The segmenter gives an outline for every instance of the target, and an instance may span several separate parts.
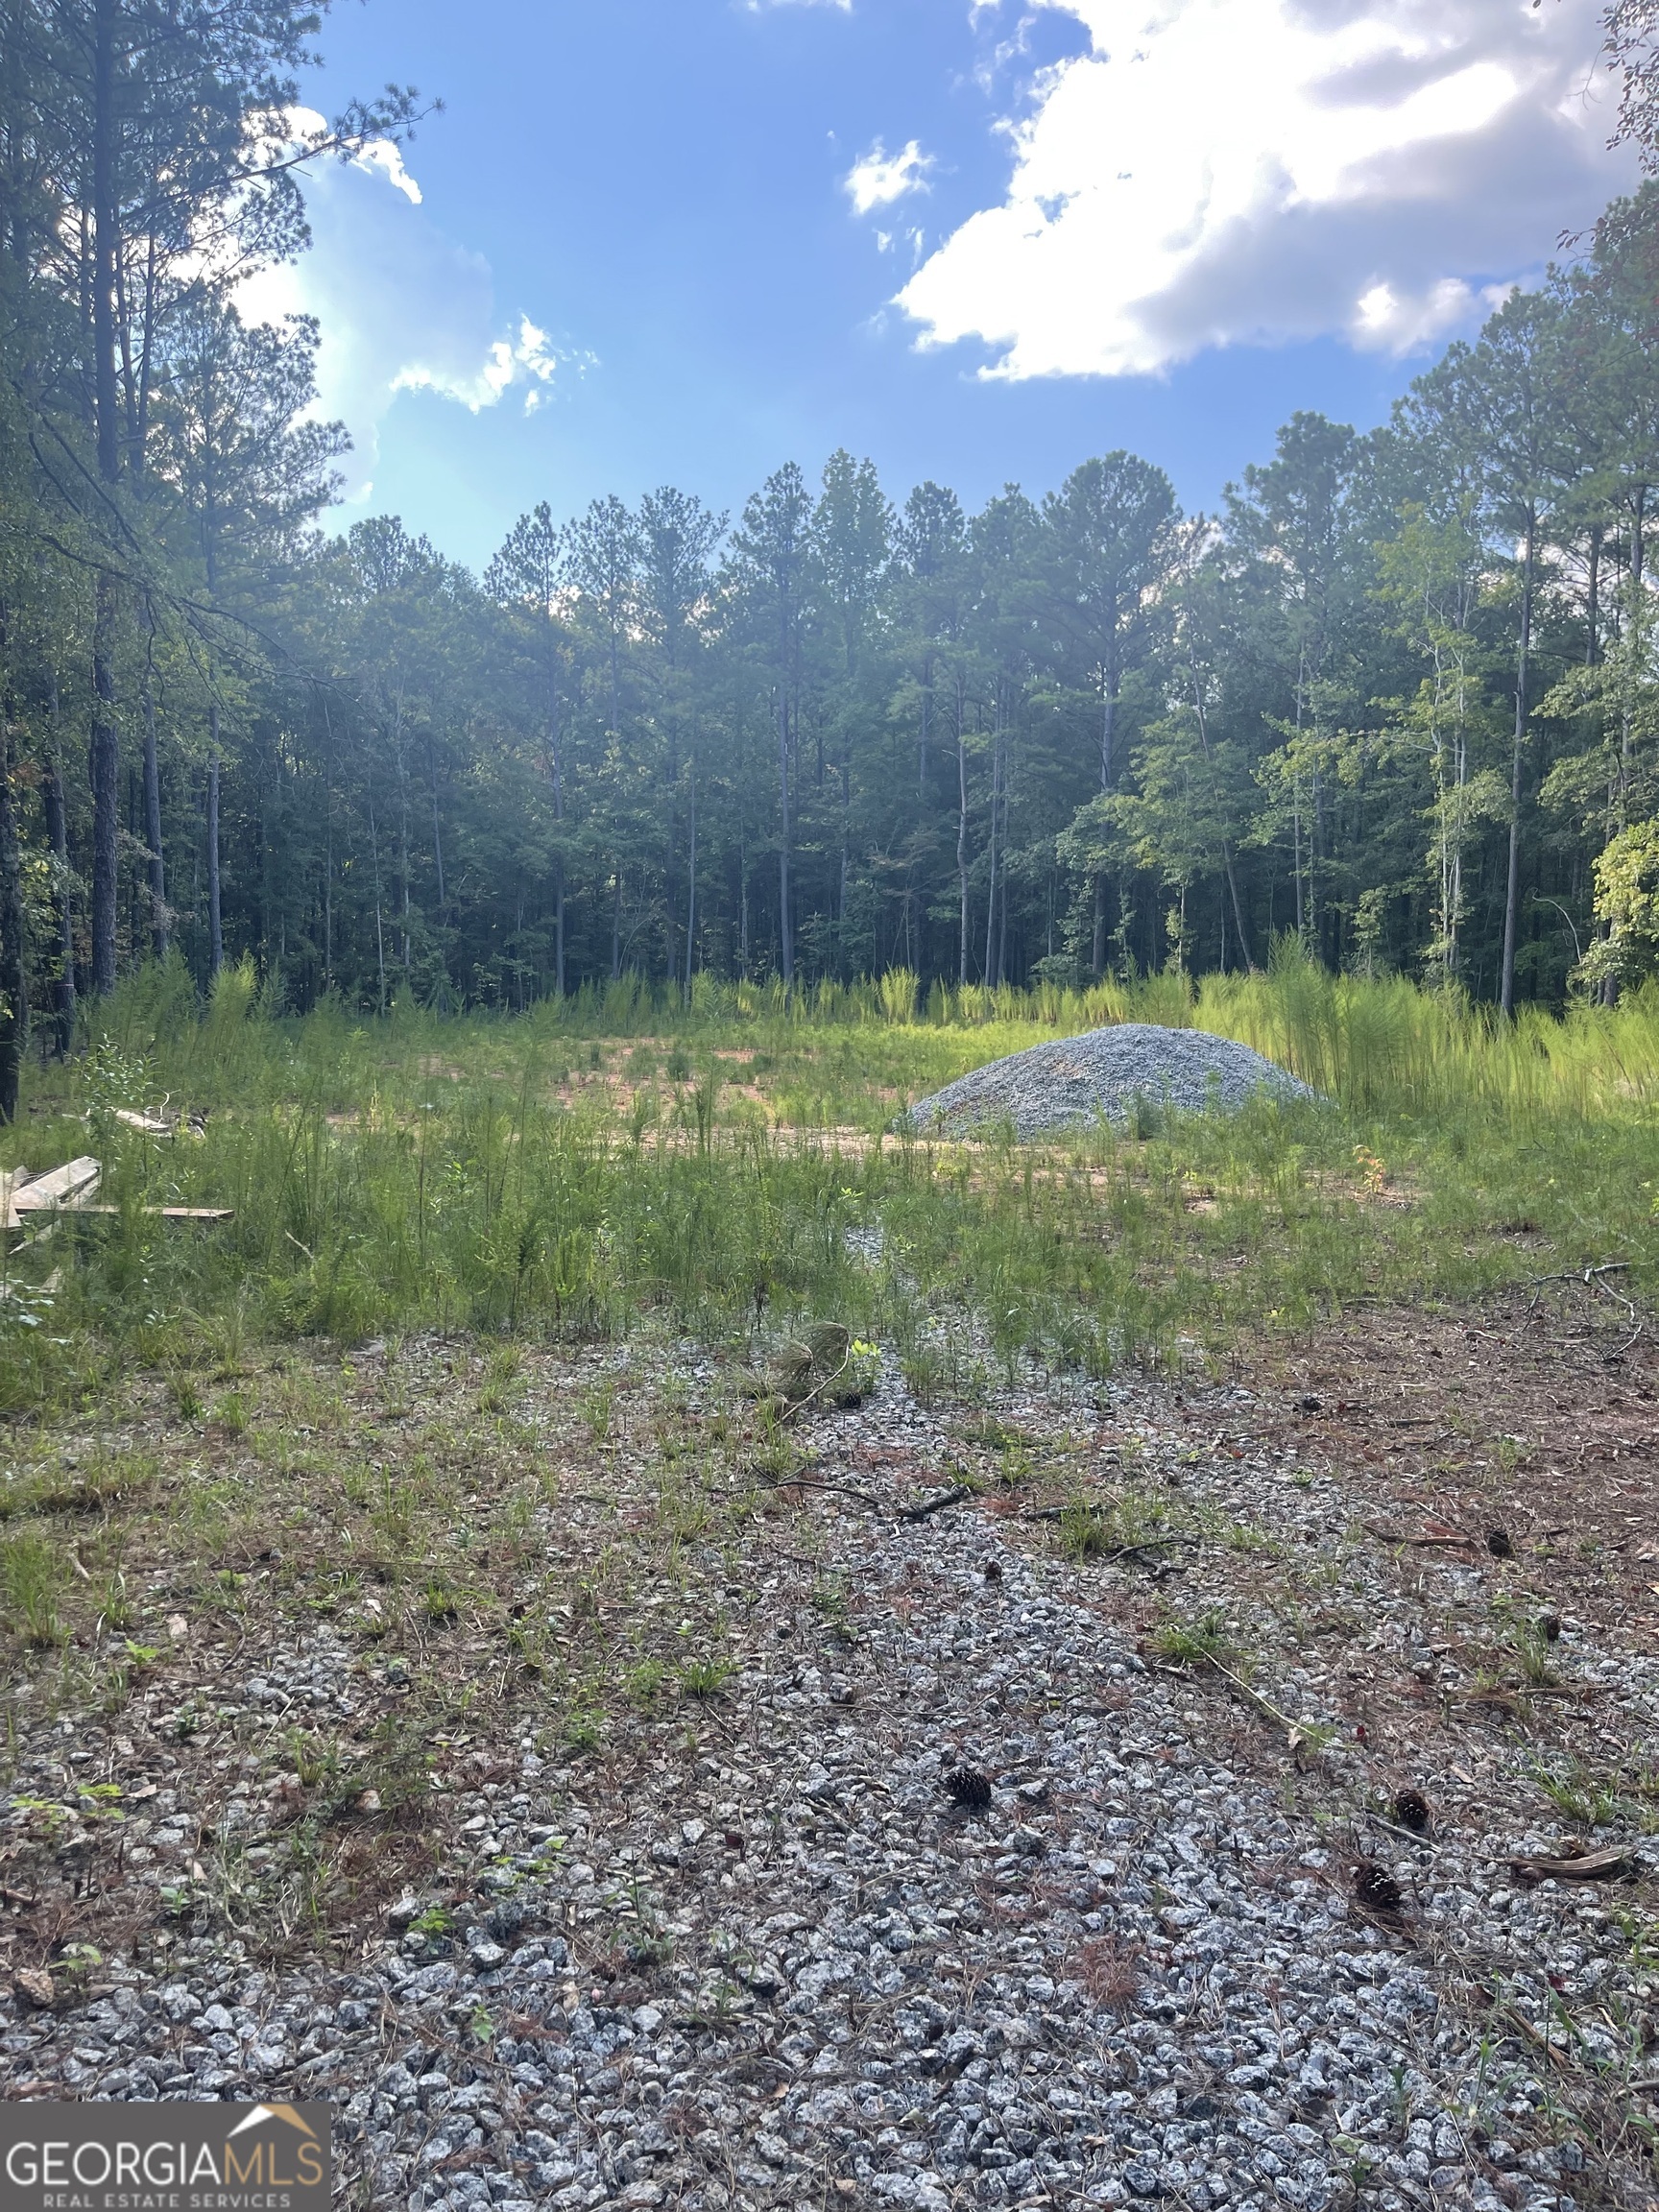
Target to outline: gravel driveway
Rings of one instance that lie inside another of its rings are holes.
[[[1048,1452],[1067,1487],[1161,1486],[1192,1534],[1101,1558],[1064,1557],[1027,1490],[970,1498],[910,1522],[897,1511],[948,1497],[963,1462],[962,1432],[888,1383],[865,1408],[819,1423],[805,1481],[736,1554],[709,1549],[741,1635],[742,1671],[690,1714],[602,1757],[546,1759],[531,1738],[479,1749],[489,1779],[456,1800],[446,1878],[400,1904],[348,1967],[257,1970],[225,1935],[180,1936],[164,1969],[111,1968],[51,2008],[0,1993],[0,2092],[10,2096],[332,2099],[346,2202],[434,2207],[1081,2206],[1505,2208],[1644,2203],[1638,2143],[1593,2139],[1594,2085],[1610,2079],[1629,2121],[1659,2120],[1640,2067],[1659,2076],[1659,1965],[1620,1918],[1651,1911],[1652,1888],[1510,1880],[1504,1853],[1550,1849],[1560,1828],[1520,1783],[1531,1752],[1490,1733],[1449,1740],[1438,1767],[1353,1724],[1350,1676],[1366,1669],[1429,1700],[1459,1695],[1440,1623],[1479,1599],[1498,1563],[1428,1553],[1415,1592],[1356,1541],[1348,1503],[1329,1473],[1253,1441],[1256,1402],[1242,1390],[1117,1390],[1102,1405],[1007,1398],[977,1431],[991,1453]],[[327,1623],[285,1648],[246,1655],[226,1690],[249,1713],[318,1709],[356,1695],[352,1645]],[[1659,1661],[1560,1623],[1560,1671],[1595,1707],[1597,1728],[1652,1751]],[[1261,1641],[1290,1575],[1354,1616],[1359,1669]],[[1157,1623],[1209,1619],[1260,1647],[1248,1690],[1159,1654]],[[131,1813],[129,1879],[157,1881],[191,1853],[189,1808],[164,1791]],[[107,1732],[25,1715],[20,1792]],[[1413,1779],[1434,1801],[1427,1839],[1386,1824],[1396,1785]],[[1353,1873],[1366,1860],[1399,1884],[1400,1910],[1362,1910]],[[1582,2097],[1572,2103],[1547,2055],[1570,2010]],[[992,1783],[988,1807],[958,1808],[946,1782],[966,1766]],[[687,1359],[681,1384],[709,1389],[711,1370]]]

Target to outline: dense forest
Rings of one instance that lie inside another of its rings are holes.
[[[31,1013],[39,1049],[66,1048],[83,1004],[145,959],[181,959],[200,984],[250,955],[273,1005],[525,1004],[632,970],[693,992],[702,974],[811,983],[901,968],[960,983],[1261,965],[1287,933],[1333,968],[1401,971],[1501,1003],[1615,992],[1659,958],[1659,682],[1648,540],[1659,474],[1659,184],[1620,202],[1539,288],[1511,295],[1474,342],[1454,345],[1372,434],[1299,413],[1210,516],[1184,516],[1162,470],[1122,451],[1089,460],[1040,497],[1011,485],[975,514],[937,483],[891,495],[870,463],[837,451],[815,476],[784,465],[732,517],[673,487],[566,517],[538,503],[477,577],[388,517],[328,531],[344,430],[314,419],[314,325],[248,326],[234,298],[252,268],[304,250],[303,170],[409,130],[420,102],[397,87],[297,141],[288,123],[317,18],[284,0],[5,0],[0,39],[0,1115],[11,1111]],[[1625,129],[1650,145],[1654,0],[1617,0],[1608,53],[1626,72]]]

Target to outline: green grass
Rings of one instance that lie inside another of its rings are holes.
[[[1106,985],[1086,994],[934,991],[916,1007],[892,982],[802,995],[703,983],[685,1012],[633,981],[517,1020],[443,1020],[404,1010],[366,1026],[330,1004],[301,1022],[266,1019],[242,976],[198,1018],[177,969],[136,975],[100,1011],[108,1041],[62,1066],[30,1070],[24,1115],[0,1136],[0,1161],[42,1167],[96,1148],[112,1214],[61,1222],[45,1243],[6,1262],[17,1296],[0,1302],[0,1412],[26,1414],[95,1390],[111,1358],[165,1368],[179,1418],[236,1431],[245,1412],[234,1389],[211,1400],[197,1376],[231,1381],[245,1341],[323,1335],[346,1344],[428,1327],[554,1337],[623,1336],[645,1319],[716,1342],[833,1318],[890,1348],[920,1395],[962,1394],[1033,1361],[1102,1376],[1126,1364],[1219,1356],[1247,1333],[1308,1330],[1358,1300],[1461,1299],[1527,1275],[1617,1261],[1627,1294],[1651,1295],[1659,1254],[1653,1136],[1659,1094],[1659,997],[1504,1026],[1458,1001],[1394,981],[1339,980],[1285,960],[1271,975]],[[1233,1119],[1165,1118],[1146,1136],[1102,1129],[1044,1148],[878,1141],[899,1106],[985,1060],[1078,1025],[1123,1017],[1200,1023],[1257,1045],[1331,1094],[1334,1106],[1258,1104]],[[162,1101],[207,1114],[205,1135],[159,1142],[115,1121],[113,1108]],[[235,1219],[216,1227],[165,1223],[147,1206],[229,1205]],[[509,1357],[494,1368],[485,1410],[510,1418],[516,1376]],[[611,1391],[599,1385],[589,1410],[596,1436],[611,1426]]]

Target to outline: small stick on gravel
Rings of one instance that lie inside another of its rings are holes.
[[[899,1516],[900,1521],[905,1523],[918,1523],[933,1515],[975,1499],[981,1493],[969,1486],[960,1486],[929,1499],[919,1505],[903,1509]]]
[[[1410,1830],[1372,1811],[1368,1811],[1367,1816],[1373,1823],[1390,1834],[1415,1844],[1423,1845],[1431,1839],[1424,1832]]]
[[[1479,1549],[1475,1539],[1458,1535],[1415,1535],[1387,1529],[1373,1524],[1365,1523],[1364,1527],[1367,1533],[1382,1543],[1412,1548]]]
[[[882,1502],[866,1492],[843,1484],[815,1480],[804,1478],[783,1478],[757,1483],[757,1487],[777,1492],[794,1489],[805,1491],[809,1490],[844,1496],[854,1499],[878,1514],[888,1510]]]
[[[1509,1859],[1510,1871],[1518,1879],[1532,1885],[1548,1879],[1577,1881],[1616,1879],[1634,1869],[1634,1856],[1628,1848],[1616,1846],[1597,1853],[1574,1857],[1520,1856]]]

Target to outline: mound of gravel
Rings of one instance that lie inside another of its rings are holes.
[[[1287,1099],[1315,1097],[1309,1087],[1253,1049],[1236,1041],[1198,1030],[1132,1023],[1107,1027],[1028,1048],[977,1069],[912,1107],[905,1118],[916,1132],[958,1135],[1011,1121],[1020,1139],[1094,1121],[1099,1115],[1119,1125],[1128,1122],[1138,1101],[1187,1112],[1234,1111],[1258,1093]]]

